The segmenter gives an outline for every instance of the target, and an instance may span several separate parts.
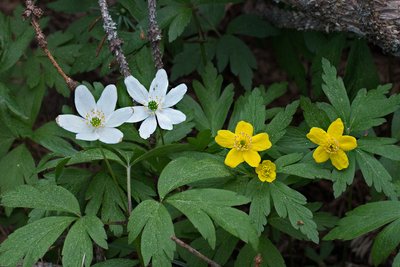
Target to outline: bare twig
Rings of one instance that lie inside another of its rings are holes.
[[[109,44],[109,48],[112,53],[115,57],[119,65],[120,71],[123,76],[127,77],[131,75],[127,61],[122,49],[123,41],[118,37],[117,32],[117,28],[116,24],[113,20],[109,12],[106,0],[98,0],[103,20],[103,28],[106,33]]]
[[[149,25],[148,36],[150,40],[153,58],[155,66],[158,70],[163,68],[162,55],[159,46],[159,42],[161,41],[162,37],[156,18],[156,0],[148,0],[149,21]]]
[[[260,267],[262,263],[263,260],[261,254],[257,254],[254,259],[254,261],[255,267]]]
[[[45,36],[42,31],[38,22],[38,19],[42,16],[43,12],[41,9],[35,6],[32,0],[25,0],[26,8],[23,14],[24,18],[31,18],[31,23],[36,33],[36,39],[38,44],[49,59],[58,72],[63,78],[71,91],[75,89],[78,85],[78,83],[68,76],[65,73],[59,65],[49,50],[47,45],[47,41]]]
[[[194,255],[208,263],[211,267],[221,267],[219,264],[212,260],[207,257],[186,243],[175,236],[172,236],[171,239],[179,245],[187,250]]]

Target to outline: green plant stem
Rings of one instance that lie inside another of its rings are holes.
[[[159,126],[158,129],[161,139],[162,145],[165,145],[165,142],[163,133],[161,128]]]
[[[203,31],[200,24],[196,10],[193,10],[193,19],[195,24],[198,31],[200,43],[200,49],[202,58],[202,62],[204,66],[207,64],[207,58],[204,44],[205,38]]]
[[[131,166],[129,165],[126,166],[127,176],[127,193],[128,209],[128,213],[130,217],[132,210],[131,190]]]
[[[116,184],[118,184],[118,182],[115,175],[107,158],[106,157],[102,146],[100,144],[100,150],[103,157],[105,161],[109,172],[113,179]]]

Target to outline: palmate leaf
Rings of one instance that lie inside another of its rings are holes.
[[[232,175],[231,171],[221,162],[215,159],[211,158],[198,159],[181,157],[170,162],[163,170],[159,178],[158,185],[158,190],[160,198],[164,199],[167,194],[173,190],[181,186],[192,183],[205,180],[212,179],[227,177],[233,176]]]
[[[78,201],[73,194],[66,189],[60,186],[53,185],[47,184],[42,185],[22,185],[18,187],[14,190],[10,191],[3,195],[2,200],[2,205],[9,207],[22,207],[29,208],[40,209],[48,211],[60,211],[72,213],[79,216],[80,214],[80,209]]]
[[[141,248],[144,264],[147,266],[152,259],[152,266],[172,266],[171,262],[173,258],[176,247],[175,243],[171,239],[174,234],[174,230],[171,218],[166,208],[160,203],[153,200],[145,200],[138,205],[133,211],[129,219],[128,227],[129,237],[129,242],[133,242],[139,235],[142,231],[141,240]]]
[[[376,266],[383,262],[396,248],[400,243],[400,235],[398,234],[400,230],[400,219],[397,219],[384,228],[376,237],[373,244],[371,253],[373,262],[375,266]]]
[[[256,231],[247,214],[237,209],[231,207],[248,203],[249,199],[234,192],[220,189],[193,189],[172,195],[166,199],[167,202],[185,214],[202,235],[208,242],[213,249],[215,246],[215,231],[210,217],[220,226],[229,233],[249,243],[256,249],[258,240]]]
[[[183,7],[177,7],[177,15],[172,21],[169,27],[168,34],[168,40],[170,43],[172,42],[183,33],[184,29],[187,27],[190,22],[192,18],[192,9]]]
[[[315,104],[311,103],[310,99],[306,97],[301,97],[300,101],[300,105],[303,110],[303,115],[306,122],[310,128],[313,127],[318,127],[323,129],[327,129],[329,126],[329,121],[330,121],[327,115],[322,109],[318,108]]]
[[[340,171],[334,169],[331,176],[333,181],[333,185],[334,197],[337,198],[346,190],[347,186],[348,185],[352,184],[353,180],[355,176],[356,167],[356,163],[355,152],[353,151],[349,151],[347,155],[348,156],[349,164],[348,168],[345,169]]]
[[[288,217],[290,222],[294,228],[300,230],[304,234],[311,240],[317,244],[319,240],[317,226],[313,219],[313,214],[308,208],[304,206],[306,203],[306,199],[303,195],[284,184],[278,181],[274,181],[273,183],[269,184],[269,188],[271,197],[276,211],[280,217],[284,218]]]
[[[251,200],[249,215],[257,230],[259,235],[262,233],[267,222],[267,217],[270,213],[271,209],[271,205],[270,192],[268,184],[259,182],[257,179],[252,179],[247,186],[246,194]]]
[[[69,225],[78,218],[75,217],[46,217],[18,229],[8,237],[9,238],[0,245],[0,266],[16,266],[23,258],[23,267],[33,266],[45,254],[49,248]]]
[[[83,217],[76,221],[69,231],[66,237],[63,248],[62,253],[63,257],[62,260],[63,266],[67,267],[84,266],[90,266],[93,256],[93,250],[91,238],[100,246],[106,249],[108,248],[106,241],[107,236],[102,223],[100,219],[94,216],[89,215]]]
[[[357,140],[358,148],[370,153],[379,155],[392,160],[399,161],[400,159],[400,147],[396,145],[397,141],[397,140],[393,138],[375,137],[364,137]]]

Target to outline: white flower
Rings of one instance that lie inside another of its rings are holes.
[[[138,122],[144,120],[140,127],[139,132],[140,135],[143,139],[147,139],[156,129],[158,123],[162,129],[169,130],[173,130],[173,125],[178,124],[186,120],[186,115],[180,111],[170,108],[181,100],[188,89],[185,84],[181,84],[167,92],[168,84],[168,79],[166,71],[160,68],[150,86],[150,90],[148,92],[145,88],[137,79],[132,76],[125,77],[125,82],[129,95],[137,102],[144,106],[135,106],[133,116],[126,122]]]
[[[82,140],[93,141],[98,139],[102,142],[109,144],[114,144],[122,141],[123,133],[119,130],[115,128],[127,121],[133,115],[133,108],[131,107],[122,108],[115,110],[117,99],[117,91],[115,85],[108,85],[104,90],[96,104],[94,97],[85,85],[79,85],[75,91],[75,105],[77,110],[81,117],[73,115],[60,115],[55,119],[58,125],[68,131],[76,133],[76,139]]]

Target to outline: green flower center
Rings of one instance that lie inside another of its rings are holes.
[[[158,103],[156,101],[152,100],[148,102],[148,108],[152,111],[154,112],[155,111],[158,109]]]
[[[246,151],[251,149],[252,139],[252,137],[243,132],[241,132],[235,136],[234,146],[237,150],[242,151]]]
[[[324,147],[325,151],[329,153],[330,154],[337,153],[337,152],[339,149],[339,145],[336,139],[332,138],[329,138],[327,142]]]
[[[102,121],[101,119],[97,117],[93,117],[92,119],[91,117],[90,123],[93,127],[98,128],[100,125],[101,127]]]

